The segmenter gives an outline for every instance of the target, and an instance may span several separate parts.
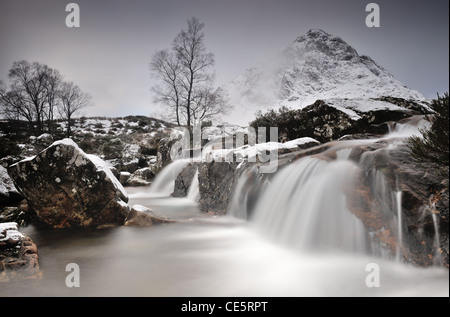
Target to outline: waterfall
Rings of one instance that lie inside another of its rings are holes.
[[[256,204],[260,194],[263,190],[269,186],[270,182],[265,174],[259,173],[257,167],[252,167],[242,175],[238,180],[233,193],[227,210],[227,214],[233,217],[246,220],[250,216],[255,204]]]
[[[196,203],[199,201],[200,197],[199,185],[198,172],[198,168],[197,168],[191,183],[186,197],[190,200]]]
[[[367,232],[361,220],[348,210],[344,190],[351,185],[352,180],[359,170],[356,164],[347,160],[341,160],[329,162],[314,157],[305,157],[284,167],[273,179],[270,186],[261,192],[259,200],[255,208],[253,220],[257,229],[281,243],[304,250],[354,251],[360,253],[367,253]]]
[[[174,187],[174,183],[178,175],[183,169],[191,160],[176,160],[168,165],[159,172],[155,178],[154,182],[151,185],[149,189],[149,195],[155,197],[169,197],[173,193]]]
[[[398,227],[397,225],[397,235],[398,233],[397,241],[397,245],[396,260],[399,262],[401,259],[401,254],[403,247],[403,240],[402,219],[402,192],[403,191],[399,190],[395,193],[396,200],[397,218]]]
[[[441,255],[440,252],[440,240],[439,229],[438,218],[435,212],[433,211],[432,210],[432,215],[433,223],[435,231],[435,264],[439,264]]]

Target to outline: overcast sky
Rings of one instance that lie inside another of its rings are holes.
[[[206,43],[207,49],[215,54],[216,64],[217,85],[229,82],[255,63],[282,49],[312,28],[320,28],[330,33],[341,37],[361,54],[368,55],[410,88],[417,90],[427,97],[434,98],[437,93],[448,92],[449,83],[449,0],[416,1],[406,0],[373,1],[380,5],[381,28],[367,28],[365,24],[365,6],[372,1],[350,0],[170,0],[116,0],[112,1],[88,0],[63,1],[59,0],[0,0],[0,78],[7,82],[7,74],[14,61],[22,60],[37,61],[59,70],[67,80],[72,80],[93,97],[94,105],[84,111],[84,115],[116,116],[137,115],[151,115],[159,111],[152,103],[151,86],[155,83],[149,71],[149,61],[154,52],[161,49],[169,48],[174,37],[185,26],[188,17],[195,16],[205,23]],[[65,8],[69,2],[76,2],[80,8],[80,28],[68,28],[65,24],[66,15]]]

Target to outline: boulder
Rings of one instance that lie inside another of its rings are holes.
[[[157,157],[156,161],[155,166],[156,171],[159,171],[166,166],[172,162],[171,153],[172,146],[177,142],[177,139],[173,139],[168,137],[166,138],[162,138],[159,142],[157,148]]]
[[[166,217],[156,214],[150,209],[146,207],[139,205],[133,205],[125,221],[125,226],[133,226],[146,227],[158,224],[173,223],[174,221]]]
[[[28,237],[18,231],[17,223],[13,222],[9,222],[5,223],[0,223],[0,282],[8,280],[10,272],[19,272],[27,277],[35,275],[39,272],[39,266],[37,248],[33,241]]]
[[[448,241],[449,215],[448,192],[448,179],[443,179],[436,170],[418,168],[417,164],[411,157],[409,149],[406,143],[399,143],[387,150],[383,144],[384,140],[369,145],[354,149],[353,153],[359,153],[359,159],[356,155],[355,160],[359,160],[369,182],[373,184],[381,178],[385,180],[383,187],[389,192],[401,191],[401,198],[403,237],[403,249],[404,257],[408,262],[423,266],[430,266],[439,262],[443,266],[449,267]],[[391,206],[384,212],[396,213],[395,201],[388,204],[389,196],[384,199],[384,204]],[[390,226],[384,223],[384,229]],[[372,210],[376,209],[371,202]],[[436,242],[437,237],[440,241]]]
[[[128,212],[129,208],[127,204],[128,198],[124,189],[105,162],[95,155],[89,155],[82,151],[70,138],[55,142],[33,158],[24,160],[10,166],[8,171],[17,189],[21,192],[28,202],[29,207],[35,211],[39,220],[51,227],[57,228],[72,227],[93,227],[108,224],[122,224]]]
[[[199,163],[198,171],[199,173],[199,188],[200,194],[199,207],[202,212],[212,212],[218,214],[225,214],[232,195],[232,191],[236,177],[235,173],[238,163],[234,162],[219,162],[213,161],[211,162],[205,162]]]
[[[130,178],[131,177],[131,173],[129,172],[122,172],[124,171],[120,172],[119,180],[122,185],[126,185],[127,182]]]
[[[147,186],[151,184],[151,182],[155,176],[151,168],[150,167],[147,167],[136,170],[133,174],[130,175],[125,184],[128,186]]]
[[[175,181],[174,190],[173,194],[171,195],[174,197],[186,197],[188,193],[194,177],[196,173],[198,168],[197,164],[193,163],[189,163],[178,175]]]
[[[365,133],[380,135],[386,134],[389,130],[389,123],[410,117],[419,112],[414,112],[402,104],[402,107],[385,100],[356,100],[336,99],[334,100],[318,100],[313,104],[303,108],[303,111],[308,113],[308,117],[311,118],[314,128],[310,136],[324,143],[329,141],[336,140],[346,135]],[[373,108],[373,110],[365,110],[365,108]]]
[[[23,198],[17,190],[7,172],[7,169],[0,165],[0,206],[2,205],[6,206],[20,202]]]

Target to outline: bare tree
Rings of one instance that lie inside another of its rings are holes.
[[[51,133],[52,131],[52,124],[55,118],[55,113],[60,104],[60,100],[59,96],[60,87],[62,83],[62,77],[59,71],[53,69],[48,73],[47,86],[47,107],[46,116],[48,128]]]
[[[180,31],[173,41],[171,53],[166,50],[157,52],[152,58],[151,69],[161,81],[164,87],[156,86],[153,89],[157,96],[155,100],[164,104],[171,108],[175,113],[177,124],[180,125],[180,118],[183,117],[187,125],[190,127],[194,120],[215,116],[216,114],[224,112],[226,108],[223,96],[215,95],[212,91],[213,76],[211,74],[211,69],[215,63],[213,54],[206,51],[204,40],[204,24],[200,22],[198,18],[194,17],[187,20],[187,28]],[[220,101],[221,106],[219,107],[213,103]]]
[[[216,89],[213,86],[213,81],[211,78],[195,90],[194,95],[193,101],[191,107],[191,115],[194,120],[199,121],[216,118],[225,113],[231,108],[228,104],[222,90],[220,88]]]
[[[152,90],[156,93],[155,102],[160,102],[175,110],[175,118],[179,127],[180,125],[181,87],[181,66],[180,62],[173,53],[165,49],[154,54],[151,61],[151,70],[160,77],[163,86],[155,85]]]
[[[70,137],[71,133],[71,121],[75,113],[91,104],[91,97],[89,94],[82,92],[80,88],[72,82],[63,82],[60,89],[59,93],[59,97],[61,101],[61,104],[59,108],[59,113],[62,119],[64,119],[67,123],[67,137]]]
[[[23,118],[29,122],[31,126],[36,125],[35,131],[38,135],[42,133],[44,129],[44,119],[53,119],[53,113],[49,118],[49,108],[52,112],[55,105],[55,97],[61,77],[58,72],[43,64],[36,62],[31,63],[27,61],[23,60],[18,62],[14,62],[12,68],[9,70],[8,77],[10,81],[10,90],[6,92],[6,87],[0,88],[0,100],[3,114],[10,119],[19,119]]]

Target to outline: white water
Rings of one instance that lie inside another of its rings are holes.
[[[448,296],[448,271],[440,268],[421,269],[399,263],[366,256],[323,253],[294,252],[277,244],[271,243],[245,224],[226,217],[213,219],[208,223],[183,223],[145,228],[119,227],[108,230],[43,232],[30,227],[26,231],[39,245],[40,262],[42,278],[0,284],[0,296],[162,296],[205,297],[312,296]],[[80,288],[68,288],[64,285],[67,274],[64,267],[69,263],[77,263],[80,267]],[[376,262],[380,268],[380,287],[368,288],[365,283],[367,264]]]
[[[432,212],[433,226],[434,224],[435,234],[435,251],[436,249],[435,256],[435,264],[439,264],[441,255],[440,254],[440,241],[439,228],[438,219],[436,213]]]
[[[168,165],[159,172],[155,178],[154,182],[151,185],[148,194],[153,197],[168,197],[173,193],[174,189],[174,181],[178,175],[183,169],[191,160],[176,160]]]
[[[327,162],[316,158],[306,157],[296,162],[292,163],[285,167],[274,178],[270,186],[261,193],[259,202],[256,206],[254,216],[251,220],[260,231],[282,244],[288,245],[303,250],[317,250],[352,251],[363,254],[367,254],[367,233],[362,222],[347,209],[345,196],[343,190],[350,185],[355,175],[359,170],[355,164],[350,161],[342,160]]]
[[[402,192],[403,191],[399,190],[395,193],[396,200],[397,214],[397,252],[396,257],[397,261],[401,261],[402,256],[400,255],[403,251],[403,239],[402,218]]]
[[[144,228],[119,227],[105,230],[42,231],[32,227],[24,228],[24,232],[32,237],[38,245],[42,275],[39,279],[0,284],[0,296],[177,296],[194,297],[271,296],[449,296],[449,270],[436,267],[424,269],[393,261],[379,255],[367,240],[372,235],[347,208],[344,195],[358,170],[358,164],[348,160],[352,151],[339,149],[336,161],[328,162],[318,158],[309,157],[291,164],[282,169],[271,179],[249,172],[240,179],[230,206],[242,218],[246,219],[248,206],[253,206],[254,215],[248,221],[227,217],[214,217],[199,213],[196,203],[192,199],[197,188],[194,178],[187,198],[169,197],[173,190],[173,181],[186,162],[178,162],[165,168],[151,188],[127,188],[131,204],[141,204],[180,223]],[[377,200],[385,202],[380,211],[387,215],[397,215],[395,191],[391,189],[382,173],[373,169],[368,175]],[[67,288],[64,284],[67,274],[64,267],[69,263],[80,264],[81,284],[80,288]],[[370,262],[380,266],[380,287],[368,287],[365,282],[368,273],[365,269]],[[362,157],[360,164],[369,164],[371,157]]]
[[[197,168],[193,178],[192,183],[191,182],[186,198],[196,203],[199,201],[200,197],[199,185],[198,172],[198,168]]]

